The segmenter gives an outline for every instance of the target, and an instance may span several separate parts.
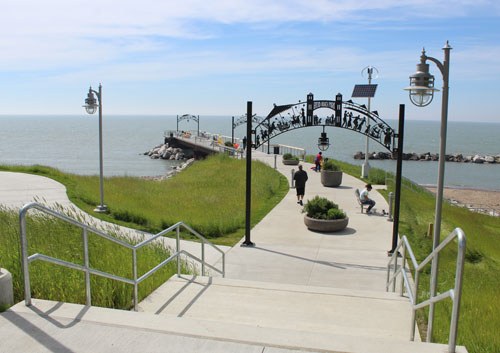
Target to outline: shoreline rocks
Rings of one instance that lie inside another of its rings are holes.
[[[194,154],[191,150],[184,150],[180,148],[175,148],[168,145],[168,143],[164,143],[156,146],[149,151],[142,153],[148,156],[152,159],[176,160],[186,160],[192,158]]]
[[[478,154],[466,156],[458,153],[456,154],[445,154],[445,161],[450,162],[472,163],[479,164],[500,164],[500,154],[495,156],[489,155],[482,156]],[[408,161],[439,161],[439,154],[432,154],[428,152],[426,153],[403,153],[403,160]],[[396,160],[398,155],[387,152],[373,152],[368,155],[368,160]],[[353,156],[354,159],[365,159],[365,154],[359,150]]]

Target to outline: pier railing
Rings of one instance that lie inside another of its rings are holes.
[[[243,158],[243,144],[241,139],[235,137],[233,141],[231,136],[210,133],[205,131],[200,131],[198,137],[198,131],[190,131],[164,130],[164,136],[168,137],[172,136],[178,138],[189,139],[197,143],[210,147],[215,150],[218,149],[222,152],[242,158]],[[305,160],[306,150],[298,147],[281,144],[272,144],[264,143],[258,149],[265,153],[284,155],[283,154],[289,153],[300,158],[301,160]],[[226,142],[233,142],[239,147],[230,147],[225,145]]]

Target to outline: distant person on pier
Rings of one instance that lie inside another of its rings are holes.
[[[303,166],[299,163],[298,168],[299,170],[295,173],[293,178],[295,182],[295,185],[297,197],[298,201],[297,202],[298,204],[303,205],[303,200],[302,202],[305,192],[305,186],[307,179],[308,181],[308,176],[306,172],[303,170]]]
[[[376,204],[374,200],[370,199],[368,195],[368,192],[372,190],[372,185],[370,184],[366,184],[365,188],[361,191],[360,196],[361,203],[365,205],[369,205],[368,209],[367,209],[366,213],[369,214],[371,213],[371,210],[375,205]]]
[[[242,141],[243,145],[243,148],[245,151],[247,142],[247,137],[245,136],[244,136]]]

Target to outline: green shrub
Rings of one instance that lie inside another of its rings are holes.
[[[346,214],[341,210],[333,208],[328,210],[327,217],[326,219],[330,220],[339,219],[344,219],[346,218]]]
[[[290,153],[285,153],[283,156],[283,160],[297,160],[297,161],[300,159],[296,156],[294,156]]]
[[[323,170],[328,171],[340,171],[340,169],[339,165],[336,164],[332,159],[328,159],[324,164],[323,166]]]
[[[308,200],[304,207],[304,211],[308,217],[316,219],[341,219],[346,217],[345,213],[338,209],[338,205],[331,201],[323,197],[315,196],[312,200]]]
[[[223,144],[228,147],[233,147],[233,144],[229,141],[227,141]]]

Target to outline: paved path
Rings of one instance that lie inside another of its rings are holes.
[[[336,188],[328,188],[321,185],[320,174],[310,169],[314,165],[305,163],[304,167],[309,177],[306,187],[305,200],[312,198],[316,195],[324,196],[337,203],[349,216],[349,227],[343,231],[334,233],[321,233],[308,230],[303,221],[302,207],[297,204],[295,189],[291,189],[282,201],[260,222],[251,230],[251,240],[257,244],[254,248],[242,247],[238,243],[226,255],[226,276],[229,278],[317,286],[385,291],[387,252],[391,247],[393,222],[387,222],[387,217],[382,216],[362,214],[354,194],[356,188],[361,190],[364,186],[363,182],[344,173],[342,185]],[[384,198],[374,190],[369,194],[377,203],[376,208],[380,211],[389,209]],[[297,166],[286,166],[282,164],[280,155],[277,159],[277,169],[291,181],[291,168],[297,170]],[[255,158],[274,166],[274,155],[268,155],[261,152],[254,152]]]

